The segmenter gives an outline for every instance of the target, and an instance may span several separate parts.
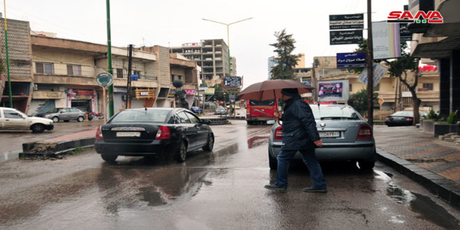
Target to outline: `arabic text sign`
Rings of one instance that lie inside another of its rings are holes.
[[[330,30],[351,29],[363,29],[364,27],[364,23],[363,14],[353,14],[349,15],[331,15],[329,16],[330,26]]]
[[[353,44],[361,44],[363,41],[363,35],[362,30],[350,30],[348,31],[330,31],[330,45],[334,45]]]
[[[348,68],[365,67],[366,65],[366,53],[337,53],[337,68]]]
[[[225,77],[224,76],[223,81],[224,84],[222,84],[226,87],[240,87],[241,85],[241,77]]]
[[[374,64],[373,73],[374,77],[373,78],[373,87],[376,87],[379,83],[385,73],[386,73],[387,69],[386,67],[381,66],[377,64]],[[367,69],[364,69],[357,81],[361,82],[362,83],[367,84],[368,78]]]

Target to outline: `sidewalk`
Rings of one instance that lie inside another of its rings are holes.
[[[389,127],[382,125],[375,125],[374,132],[379,160],[392,167],[424,186],[434,194],[445,200],[455,207],[460,209],[460,147],[452,143],[439,140],[429,133],[425,133],[420,129],[411,126],[401,127]]]

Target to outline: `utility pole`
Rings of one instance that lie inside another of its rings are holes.
[[[5,17],[4,15],[5,31],[5,38],[6,58],[7,70],[9,93],[9,102],[10,108],[13,108],[12,91],[11,81],[10,70],[9,54],[8,39],[7,23],[6,8],[6,0],[4,0],[4,9]]]
[[[110,16],[110,0],[106,0],[107,21],[107,41],[108,45],[107,46],[108,66],[108,73],[112,74],[113,75],[112,65],[111,44],[111,35]],[[107,117],[107,114],[104,114],[105,117],[109,118],[113,116],[114,115],[114,111],[113,92],[113,84],[108,87],[109,99],[109,112]]]
[[[131,80],[132,62],[132,52],[133,46],[131,43],[129,46],[128,67],[128,73],[127,86],[126,103],[126,109],[130,109],[131,107]]]
[[[367,17],[368,31],[368,38],[367,43],[368,41],[367,48],[368,52],[367,57],[367,66],[368,84],[367,88],[368,96],[368,122],[371,127],[372,130],[373,128],[373,89],[373,52],[372,31],[372,10],[371,1],[373,0],[367,0],[367,11],[368,19]]]

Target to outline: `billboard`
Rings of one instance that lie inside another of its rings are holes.
[[[337,68],[350,68],[365,67],[366,65],[366,53],[337,53]]]
[[[330,31],[330,45],[335,45],[354,44],[359,44],[363,43],[363,35],[362,30],[345,30],[343,31]]]
[[[320,81],[319,80],[317,90],[318,88],[318,101],[348,101],[349,95],[349,80],[332,80],[330,81]]]
[[[400,28],[399,23],[376,22],[372,23],[373,55],[373,59],[384,59],[400,57],[401,55],[400,32]]]

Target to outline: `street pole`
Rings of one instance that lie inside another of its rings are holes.
[[[4,19],[5,29],[5,37],[6,55],[7,73],[8,78],[9,96],[9,104],[11,108],[13,108],[12,91],[11,81],[10,70],[9,54],[8,39],[7,23],[6,6],[6,0],[4,0],[4,11],[5,15]]]
[[[368,19],[367,17],[368,29],[368,38],[367,43],[368,41],[367,48],[368,52],[367,57],[367,67],[368,83],[367,87],[368,97],[368,123],[371,127],[372,130],[373,128],[373,53],[372,32],[372,11],[371,0],[367,0],[367,11]]]
[[[132,61],[132,52],[133,46],[131,43],[129,46],[128,67],[128,73],[127,86],[126,103],[126,109],[130,109],[131,107],[131,79]]]
[[[107,20],[107,41],[108,45],[107,46],[108,66],[108,73],[112,74],[113,75],[112,65],[111,48],[111,35],[110,16],[110,0],[106,0]],[[113,92],[113,84],[108,87],[109,101],[109,111],[108,116],[109,118],[113,116],[114,115],[114,111]],[[104,114],[105,117],[108,114]]]

